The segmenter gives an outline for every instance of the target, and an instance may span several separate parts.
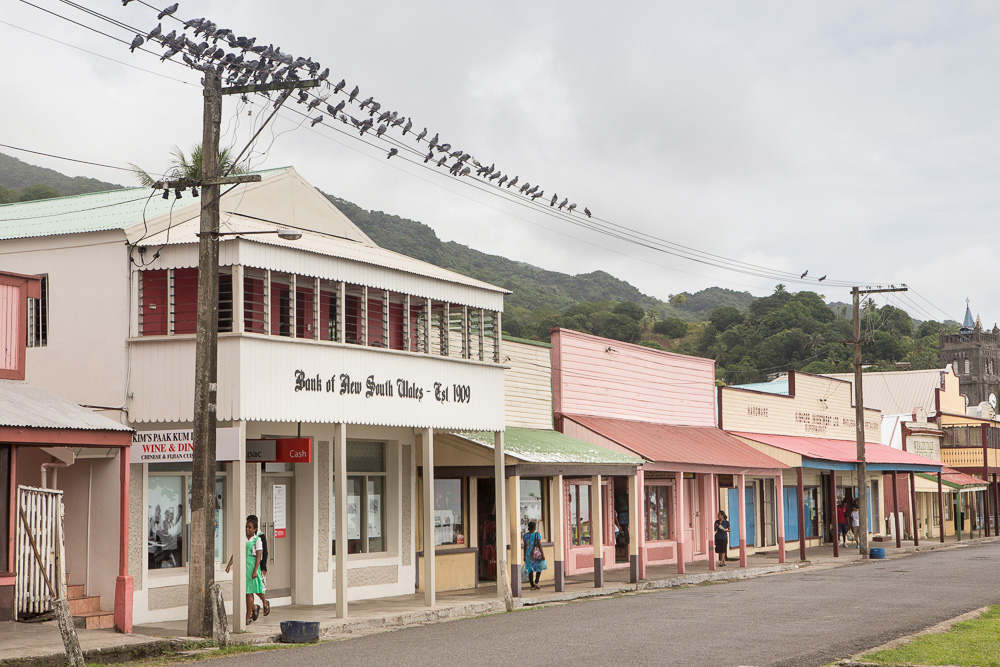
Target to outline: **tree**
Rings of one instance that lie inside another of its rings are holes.
[[[928,336],[936,336],[943,330],[944,326],[939,322],[931,320],[926,320],[928,321],[921,322],[917,329],[916,336],[918,338],[924,338]]]
[[[741,324],[744,320],[744,315],[736,308],[732,306],[722,306],[712,310],[709,320],[714,328],[718,331],[722,332],[736,325]]]
[[[202,169],[202,146],[198,144],[192,148],[190,156],[186,155],[180,147],[175,147],[171,153],[172,157],[165,178],[172,179],[188,178],[194,180],[200,180]],[[229,148],[220,148],[218,163],[220,173],[241,174],[247,173],[247,168],[241,164],[233,165],[233,158]],[[132,164],[133,170],[142,186],[150,187],[158,180],[136,165]]]
[[[60,196],[60,193],[50,186],[44,185],[33,185],[23,188],[18,196],[18,201],[23,202],[46,199]]]
[[[686,335],[688,331],[688,324],[682,320],[671,317],[655,323],[653,327],[653,331],[658,334],[666,336],[670,338],[680,338]]]
[[[661,350],[666,349],[662,345],[655,341],[641,341],[640,345],[651,348]]]
[[[638,322],[629,317],[616,313],[606,311],[597,314],[594,320],[592,333],[603,337],[610,338],[626,342],[636,342],[640,334]]]
[[[626,316],[638,322],[642,320],[645,314],[644,309],[637,305],[631,302],[625,301],[615,305],[612,312],[617,314]]]

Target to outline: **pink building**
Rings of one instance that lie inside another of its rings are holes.
[[[610,528],[614,523],[639,539],[630,541],[627,558],[611,539],[605,541],[602,557],[589,561],[590,545],[580,544],[572,522],[579,500],[590,493],[593,481],[566,479],[566,499],[569,521],[565,568],[568,575],[594,569],[596,582],[601,580],[603,567],[631,567],[633,580],[644,577],[646,565],[676,564],[678,572],[685,572],[685,562],[707,559],[713,568],[713,523],[721,504],[733,496],[730,546],[739,550],[741,565],[746,564],[746,536],[755,498],[747,486],[748,477],[773,484],[787,466],[720,430],[715,421],[715,361],[662,351],[559,328],[552,331],[553,408],[557,430],[584,441],[638,455],[644,460],[637,476],[641,492],[638,512],[631,512],[625,480],[609,479],[602,481],[602,506],[612,515],[602,520]],[[778,541],[783,544],[782,521],[778,521]],[[641,530],[633,531],[635,513]]]

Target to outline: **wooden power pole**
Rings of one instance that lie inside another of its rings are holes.
[[[260,175],[229,176],[220,174],[219,153],[222,96],[226,94],[287,90],[268,119],[272,118],[293,89],[316,87],[319,81],[301,81],[223,88],[219,76],[210,68],[204,70],[203,109],[202,168],[200,177],[161,182],[155,185],[162,188],[197,186],[202,187],[200,220],[193,433],[192,485],[190,502],[191,520],[189,544],[188,636],[213,637],[213,601],[211,597],[215,566],[215,496],[218,293],[218,249],[220,210],[220,185],[259,181]],[[233,545],[237,557],[242,557],[237,545]]]
[[[862,289],[858,287],[852,287],[853,307],[853,337],[854,353],[853,358],[854,374],[857,463],[859,529],[859,555],[863,560],[869,557],[868,535],[870,528],[868,524],[868,507],[869,497],[867,481],[867,467],[865,447],[866,440],[862,380],[862,343],[860,313],[860,296],[869,294],[907,291],[907,286],[898,287],[890,286],[886,288],[874,288]]]

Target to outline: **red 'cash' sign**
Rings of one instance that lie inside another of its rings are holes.
[[[283,438],[277,439],[246,440],[246,462],[310,463],[312,438]]]

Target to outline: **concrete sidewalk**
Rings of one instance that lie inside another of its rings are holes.
[[[351,602],[348,619],[337,619],[335,605],[274,607],[270,615],[250,625],[247,632],[234,635],[234,642],[258,644],[277,642],[280,632],[280,622],[286,620],[319,621],[321,639],[342,639],[411,626],[505,611],[505,603],[497,598],[495,584],[486,584],[470,590],[439,593],[434,609],[423,606],[423,594]],[[779,564],[776,552],[749,555],[746,569],[731,561],[727,567],[709,571],[706,561],[688,563],[684,575],[676,574],[676,566],[649,567],[645,581],[629,585],[627,567],[606,570],[605,586],[594,589],[592,574],[568,577],[564,593],[555,593],[551,582],[539,591],[524,590],[523,596],[514,600],[515,609],[583,599],[753,578],[808,568],[827,568],[861,563],[854,547],[841,548],[839,558],[833,558],[832,545],[807,549],[807,561],[798,561],[798,549],[787,550],[787,563]],[[89,662],[111,654],[136,658],[168,651],[202,639],[186,637],[186,621],[174,621],[134,627],[134,634],[126,635],[107,630],[79,631],[80,640]],[[52,621],[34,624],[20,623],[0,624],[0,664],[61,664],[64,653],[57,625]],[[920,552],[996,541],[1000,538],[976,538],[957,543],[950,537],[947,542],[922,542],[918,548],[905,541],[897,551],[893,543],[873,543],[886,548],[889,559],[902,558]]]

